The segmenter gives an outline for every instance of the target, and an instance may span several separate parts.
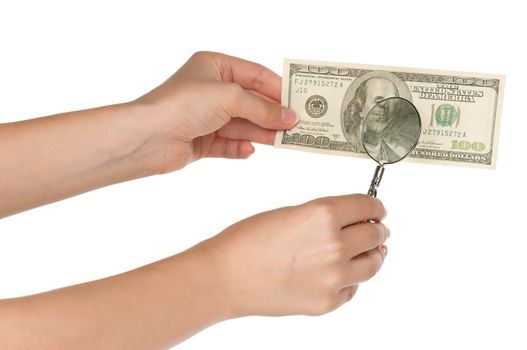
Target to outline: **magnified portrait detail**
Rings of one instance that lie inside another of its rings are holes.
[[[420,117],[415,107],[407,100],[400,98],[390,98],[381,101],[374,106],[363,120],[361,127],[361,133],[364,148],[369,155],[380,164],[387,164],[396,162],[402,159],[413,150],[419,140],[421,129],[421,122]]]

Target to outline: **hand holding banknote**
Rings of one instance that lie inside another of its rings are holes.
[[[318,315],[331,311],[352,298],[359,284],[375,275],[384,261],[388,231],[381,221],[386,212],[379,200],[363,195],[345,195],[318,199],[300,205],[282,208],[256,215],[231,226],[216,236],[172,257],[111,277],[35,295],[0,300],[0,348],[91,349],[95,348],[138,349],[168,348],[219,321],[247,315],[280,315],[299,314]],[[290,128],[296,124],[295,113],[279,105],[280,77],[258,64],[219,54],[200,53],[195,55],[172,77],[156,89],[132,102],[0,125],[0,212],[0,217],[115,183],[182,168],[190,162],[203,157],[245,158],[253,152],[252,142],[272,144],[276,131]],[[189,178],[187,183],[174,183],[174,186],[195,186],[195,198],[202,201],[210,199],[210,193],[202,193],[199,183]],[[193,214],[180,208],[172,213],[175,222],[183,215],[193,215],[196,220],[208,220],[209,213],[202,211]],[[252,179],[239,179],[249,192]],[[232,205],[228,198],[218,198],[223,205]],[[207,173],[212,182],[216,180],[213,173]],[[185,234],[176,223],[178,234]],[[186,201],[175,195],[174,201]]]
[[[272,144],[277,130],[289,129],[296,124],[296,116],[289,108],[280,106],[281,78],[270,70],[258,64],[222,54],[209,52],[197,52],[176,73],[160,86],[132,103],[144,109],[148,115],[143,121],[151,136],[148,141],[164,151],[166,155],[157,172],[167,172],[179,169],[190,162],[205,157],[246,158],[254,152],[251,142]]]

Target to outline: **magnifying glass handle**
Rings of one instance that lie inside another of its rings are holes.
[[[384,173],[384,169],[383,165],[378,165],[376,168],[374,175],[372,180],[367,194],[372,197],[376,197],[377,195],[377,189],[382,179],[383,173]]]

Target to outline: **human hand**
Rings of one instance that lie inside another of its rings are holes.
[[[207,265],[211,278],[205,278],[210,288],[230,309],[230,317],[253,315],[267,315],[272,316],[298,314],[318,315],[331,311],[352,298],[361,282],[368,280],[381,268],[387,250],[383,244],[389,236],[389,231],[380,221],[385,215],[385,209],[379,200],[362,194],[317,199],[298,206],[282,208],[256,215],[233,225],[218,235],[191,248],[188,252],[200,253],[212,258]]]
[[[270,70],[260,65],[234,57],[212,52],[198,52],[191,57],[174,75],[161,85],[132,103],[146,107],[147,118],[145,123],[152,131],[151,141],[156,142],[163,153],[163,162],[157,172],[162,173],[178,169],[195,160],[205,157],[246,158],[255,151],[251,143],[273,144],[276,131],[293,127],[297,122],[295,114],[290,109],[280,106],[281,78]]]

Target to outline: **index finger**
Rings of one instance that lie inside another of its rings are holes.
[[[218,53],[214,55],[214,61],[218,68],[223,81],[238,83],[243,88],[255,91],[264,95],[279,103],[281,96],[281,77],[269,69],[259,64],[228,55]]]
[[[348,195],[329,197],[326,199],[333,204],[337,212],[340,226],[343,228],[350,225],[367,221],[380,222],[386,215],[386,209],[379,199],[362,194],[351,194],[353,195]]]

